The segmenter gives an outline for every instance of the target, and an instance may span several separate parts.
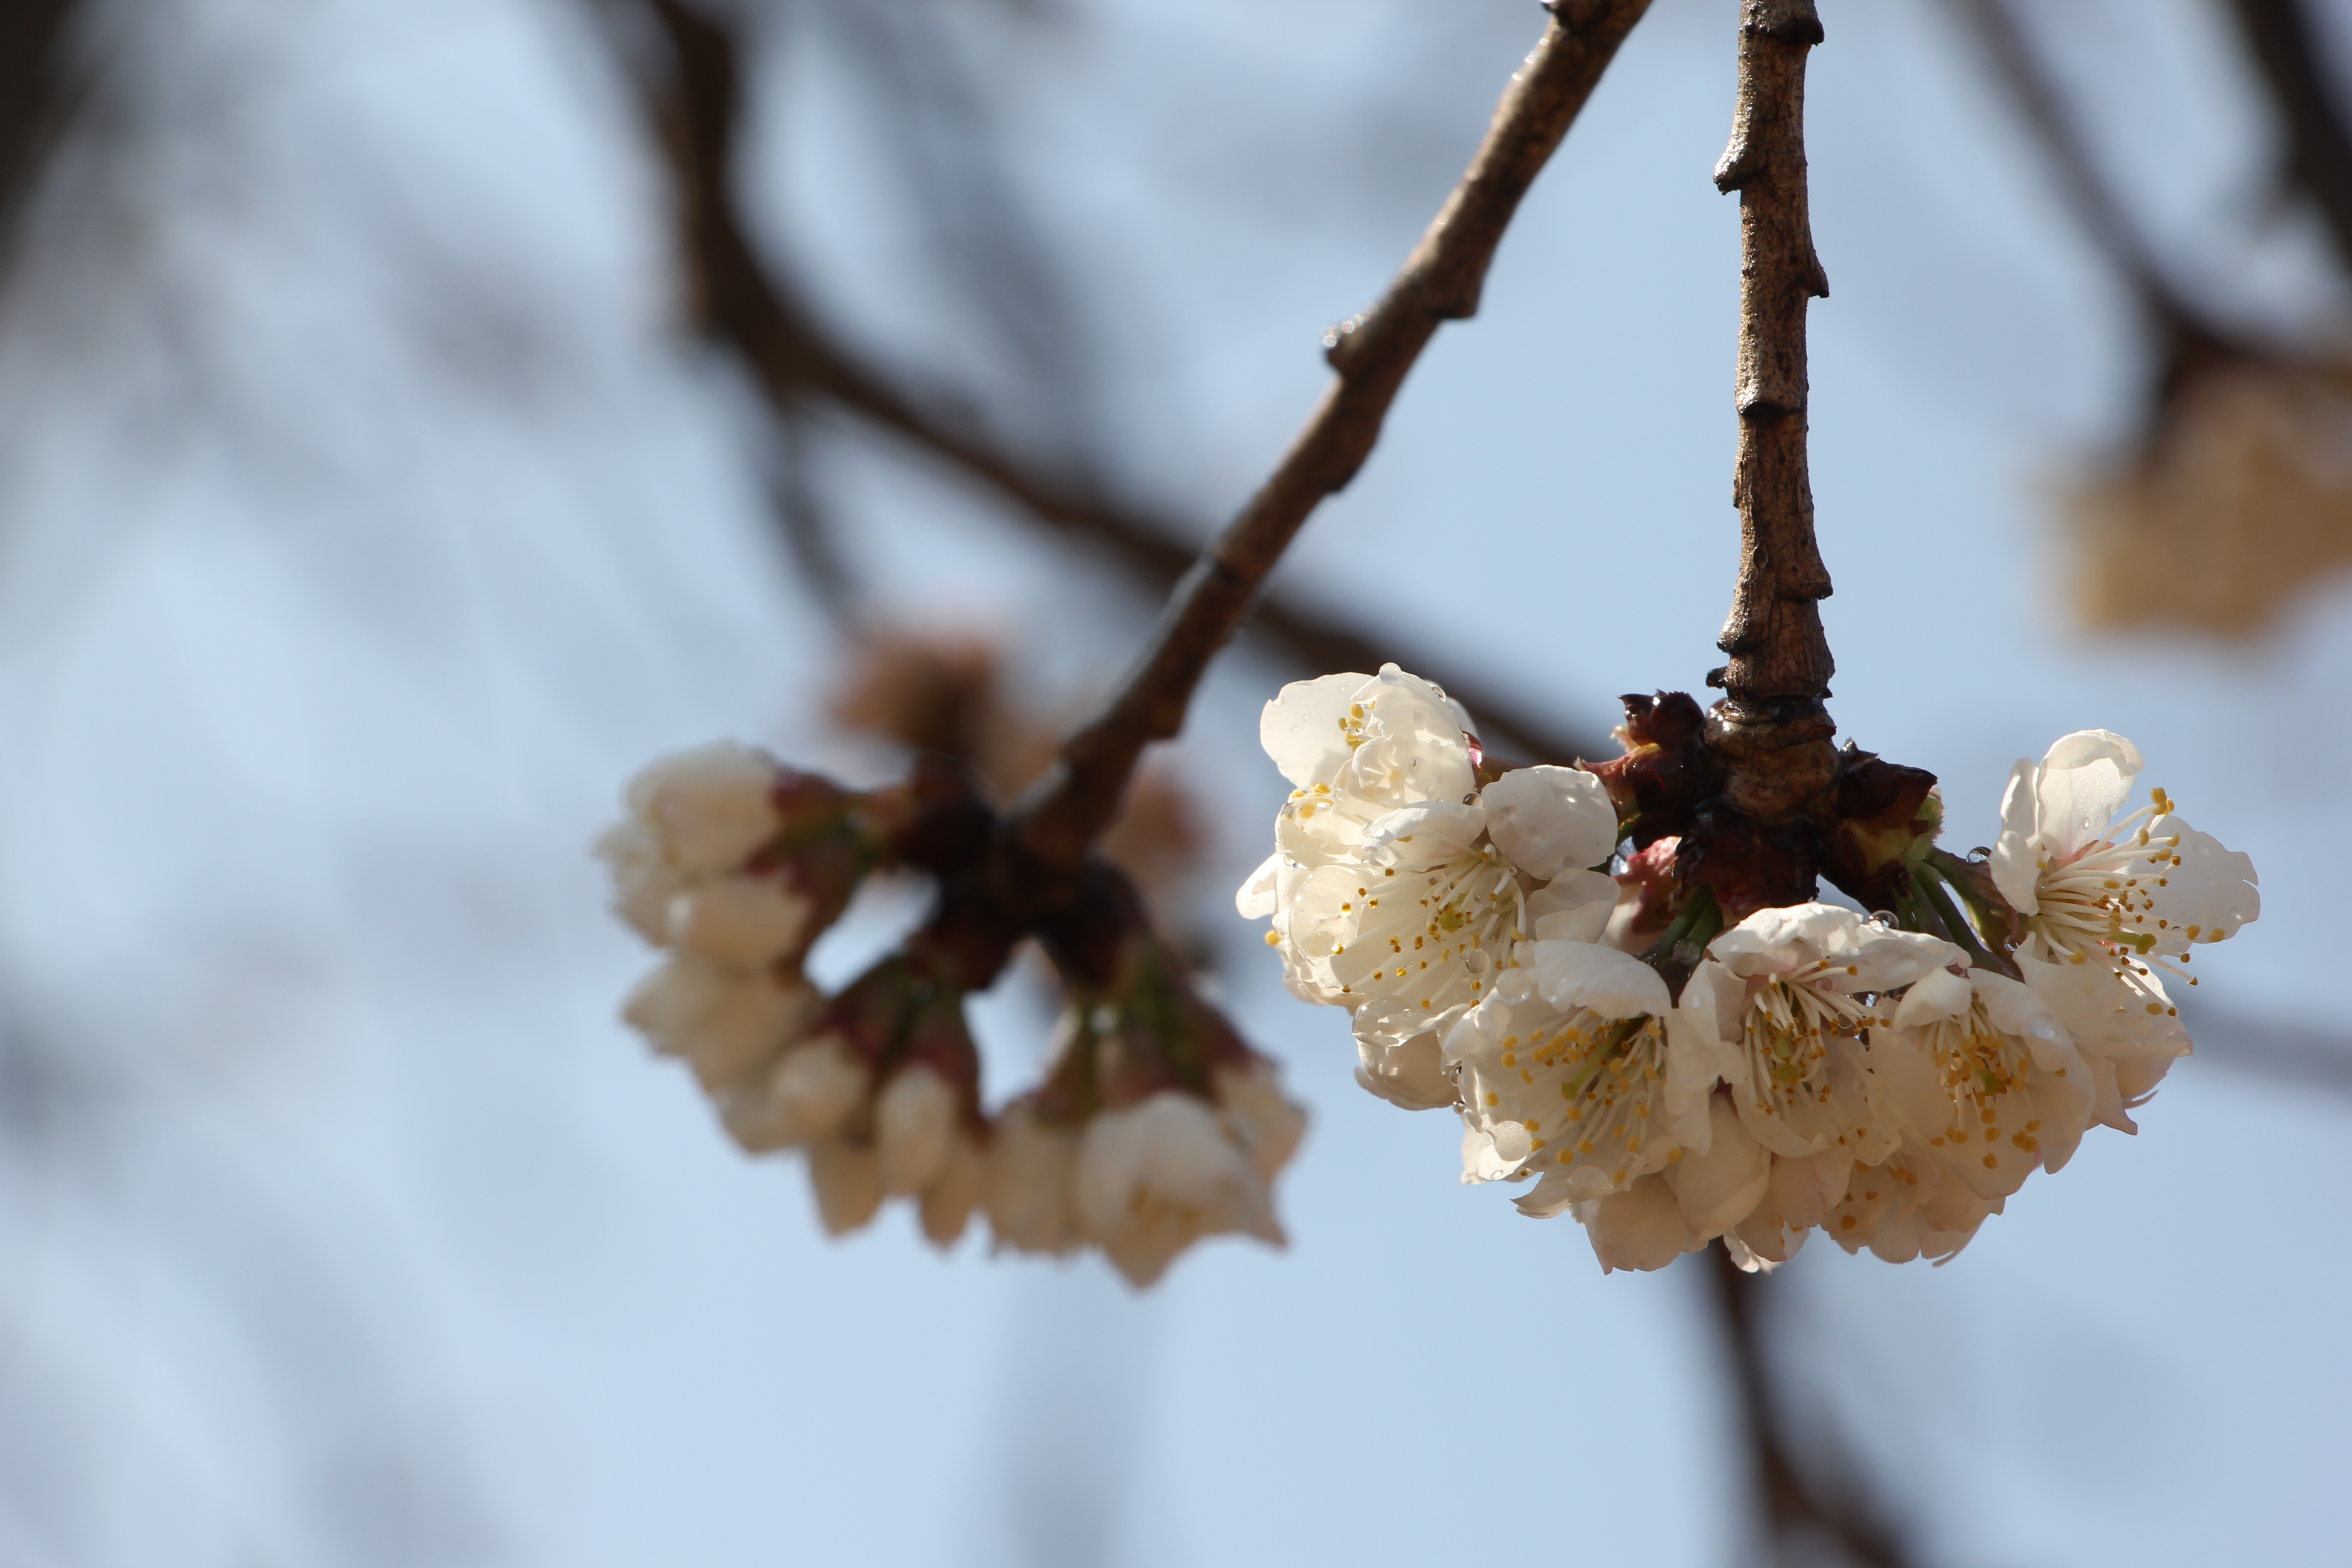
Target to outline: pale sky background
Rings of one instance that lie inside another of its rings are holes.
[[[135,87],[94,201],[59,216],[0,330],[0,1564],[1118,1565],[1733,1561],[1741,1499],[1698,1270],[1602,1278],[1580,1232],[1455,1183],[1457,1127],[1358,1092],[1343,1016],[1294,1003],[1224,894],[1261,854],[1282,783],[1254,747],[1257,708],[1286,673],[1237,657],[1214,672],[1177,754],[1218,830],[1202,918],[1225,936],[1230,1004],[1316,1114],[1279,1198],[1294,1245],[1212,1244],[1139,1299],[1101,1266],[934,1256],[901,1209],[843,1245],[823,1239],[798,1166],[735,1155],[690,1087],[614,1017],[648,953],[609,916],[587,846],[648,756],[726,733],[869,782],[877,759],[823,731],[832,635],[772,539],[741,389],[674,336],[657,184],[597,41],[560,0],[184,0],[121,7]],[[2352,588],[2326,584],[2262,646],[2084,642],[2067,628],[2042,486],[2129,424],[2131,324],[1928,0],[1829,0],[1811,84],[1815,226],[1834,294],[1814,307],[1814,465],[1844,733],[1943,777],[1956,847],[1989,840],[2009,764],[2087,725],[2129,733],[2188,815],[2263,868],[2264,920],[2210,959],[2210,1000],[2239,1017],[2344,1032],[2330,927],[2352,840],[2336,831]],[[2352,1101],[2233,1071],[2210,1036],[2126,1139],[2101,1131],[1943,1269],[1811,1250],[1787,1271],[1793,1370],[1938,1565],[2352,1563],[2341,1522]],[[1697,685],[1728,598],[1736,207],[1708,183],[1730,120],[1731,0],[1658,0],[1506,242],[1477,321],[1447,329],[1411,380],[1374,461],[1285,564],[1286,582],[1597,732],[1622,691]],[[1097,407],[1140,489],[1203,521],[1231,510],[1286,443],[1323,383],[1319,331],[1371,300],[1448,185],[1540,15],[1503,0],[1077,0],[999,56],[1011,139],[1109,367]],[[2314,236],[2248,194],[2266,149],[2214,8],[2187,0],[2074,0],[2050,11],[2164,240],[2252,319],[2327,294]],[[832,460],[853,562],[902,620],[1019,633],[1022,679],[1047,707],[1079,700],[1133,648],[1144,606],[1011,521],[873,450]],[[959,342],[918,229],[875,179],[865,109],[816,44],[771,62],[782,101],[751,166],[773,238],[875,342]],[[1024,1080],[1047,1023],[1016,982],[983,1009],[992,1098]],[[827,957],[843,974],[892,918],[878,900]]]

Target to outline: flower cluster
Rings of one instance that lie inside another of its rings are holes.
[[[630,995],[623,1014],[662,1053],[688,1062],[729,1133],[750,1154],[804,1150],[823,1225],[836,1236],[866,1226],[890,1195],[912,1200],[925,1236],[942,1247],[958,1239],[975,1210],[986,1213],[1000,1247],[1057,1253],[1094,1245],[1139,1286],[1150,1283],[1193,1240],[1231,1231],[1281,1244],[1270,1183],[1298,1144],[1305,1116],[1281,1095],[1273,1064],[1252,1050],[1192,990],[1177,963],[1146,931],[1139,904],[1117,873],[1099,867],[1042,940],[1071,988],[1062,1050],[1045,1085],[990,1118],[979,1100],[979,1054],[964,1023],[964,995],[992,979],[1021,931],[987,900],[984,860],[996,819],[950,766],[919,766],[907,784],[858,795],[728,742],[659,760],[628,785],[628,816],[597,845],[614,877],[616,911],[669,955]],[[907,946],[829,998],[806,980],[805,954],[869,873],[895,866],[931,872],[940,885],[939,910]]]
[[[1626,759],[1601,770],[1493,769],[1437,689],[1390,667],[1377,679],[1344,675],[1288,687],[1265,710],[1265,748],[1296,787],[1276,822],[1277,851],[1240,892],[1243,913],[1268,917],[1294,992],[1352,1009],[1365,1087],[1409,1108],[1456,1107],[1465,1123],[1464,1180],[1530,1183],[1517,1205],[1532,1216],[1575,1215],[1605,1268],[1656,1268],[1717,1238],[1743,1268],[1769,1268],[1791,1257],[1813,1228],[1892,1261],[1949,1258],[2035,1169],[2059,1170],[2092,1124],[2135,1131],[2130,1115],[2189,1044],[2164,980],[2186,980],[2191,948],[2231,936],[2260,910],[2252,862],[2180,821],[2164,791],[2118,820],[2143,764],[2131,743],[2105,731],[2070,734],[2012,776],[1990,856],[1964,861],[1933,847],[1942,816],[1930,777],[1849,750],[1810,816],[1760,827],[1717,801],[1689,700],[1630,700]],[[1871,917],[1813,898],[1811,865],[1895,907]],[[1624,825],[1617,881],[1599,876]],[[1758,890],[1778,885],[1800,896],[1762,903]]]

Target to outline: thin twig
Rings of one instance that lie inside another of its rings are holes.
[[[2256,353],[2214,324],[2208,312],[2191,303],[2172,282],[2100,168],[2086,139],[2010,0],[1948,0],[1974,31],[1988,61],[2053,174],[2068,208],[2092,244],[2137,300],[2158,340],[2152,415],[2159,417],[2176,392],[2210,368],[2254,357]]]
[[[1730,660],[1709,682],[1723,687],[1733,707],[1772,717],[1786,700],[1816,705],[1827,696],[1833,666],[1817,605],[1832,588],[1816,542],[1806,453],[1808,390],[1806,319],[1810,299],[1828,295],[1828,283],[1811,241],[1802,121],[1806,54],[1823,36],[1811,0],[1745,0],[1740,25],[1738,104],[1732,138],[1714,176],[1719,191],[1740,193],[1742,291],[1736,405],[1741,426],[1734,494],[1743,525],[1741,558],[1732,610],[1718,643]]]
[[[670,46],[676,70],[667,83],[646,77],[645,85],[677,190],[680,245],[702,331],[741,358],[779,417],[791,422],[814,410],[844,411],[1010,503],[1016,515],[1101,549],[1114,563],[1157,595],[1173,589],[1197,559],[1181,525],[1104,496],[1097,486],[1053,472],[1011,453],[954,411],[963,400],[907,390],[905,379],[876,370],[825,331],[747,237],[734,188],[734,152],[741,94],[739,43],[724,24],[677,0],[643,0]],[[1311,608],[1274,595],[1255,607],[1249,626],[1310,671],[1371,670],[1391,658],[1443,679],[1444,672],[1392,642],[1381,644]],[[1528,760],[1563,760],[1599,752],[1595,741],[1534,716],[1470,682],[1444,680],[1480,721],[1494,749]]]
[[[1808,1538],[1832,1542],[1846,1557],[1863,1568],[1905,1568],[1911,1559],[1897,1535],[1846,1500],[1823,1495],[1796,1463],[1785,1437],[1790,1425],[1780,1408],[1760,1314],[1767,1277],[1742,1272],[1721,1246],[1709,1246],[1704,1255],[1710,1275],[1710,1299],[1722,1323],[1734,1370],[1733,1387],[1742,1436],[1755,1469],[1754,1482],[1772,1542],[1780,1549],[1801,1545]],[[1783,1549],[1775,1552],[1783,1562],[1796,1559]]]
[[[2312,202],[2331,235],[2341,266],[2352,272],[2352,127],[2327,80],[2317,26],[2303,0],[2230,0],[2249,49],[2268,85],[2286,137],[2284,174]]]
[[[1110,700],[1066,741],[1058,767],[1015,811],[1013,834],[1024,856],[1051,868],[1074,869],[1117,812],[1123,787],[1145,745],[1177,734],[1193,690],[1210,661],[1241,623],[1267,575],[1309,514],[1353,478],[1378,438],[1388,407],[1422,350],[1444,321],[1474,315],[1489,263],[1518,203],[1576,117],[1648,0],[1559,0],[1550,27],[1509,85],[1471,165],[1379,303],[1327,337],[1328,359],[1338,374],[1272,477],[1202,553],[1179,590],[1151,644]]]

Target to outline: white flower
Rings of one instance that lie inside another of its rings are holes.
[[[1662,1176],[1654,1174],[1641,1178],[1626,1190],[1577,1204],[1573,1209],[1606,1273],[1619,1269],[1648,1271],[1664,1268],[1685,1251],[1696,1251],[1706,1243],[1692,1231],[1675,1195]]]
[[[1465,1180],[1540,1178],[1517,1204],[1525,1213],[1544,1217],[1627,1187],[1688,1148],[1707,1146],[1707,1086],[1673,1069],[1664,1019],[1673,1010],[1666,985],[1655,970],[1629,955],[1587,942],[1538,942],[1522,948],[1522,966],[1452,1028],[1444,1043],[1473,1137],[1465,1142]]]
[[[846,1127],[871,1092],[870,1069],[838,1036],[828,1034],[788,1050],[765,1076],[715,1096],[724,1126],[746,1152],[757,1153],[829,1140]]]
[[[623,1006],[623,1017],[648,1037],[657,1051],[688,1060],[706,1089],[717,1092],[755,1073],[793,1043],[822,1005],[816,993],[806,985],[766,971],[744,971],[683,954],[653,970],[634,990]]]
[[[1461,711],[1436,688],[1388,665],[1376,679],[1347,674],[1287,686],[1262,715],[1261,742],[1296,787],[1276,823],[1277,850],[1242,888],[1235,902],[1245,917],[1270,916],[1291,989],[1307,999],[1350,1006],[1366,1052],[1367,1077],[1396,1080],[1405,1099],[1442,1104],[1426,1080],[1413,1083],[1384,1054],[1420,1035],[1440,1030],[1487,994],[1515,942],[1530,934],[1591,940],[1615,902],[1614,882],[1583,868],[1607,859],[1617,839],[1615,813],[1599,779],[1575,768],[1516,769],[1480,791]],[[1546,881],[1558,890],[1531,914],[1529,894]]]
[[[1725,1245],[1744,1270],[1767,1270],[1794,1257],[1813,1229],[1846,1194],[1854,1161],[1843,1150],[1833,1149],[1795,1159],[1772,1154],[1766,1191],[1754,1207],[1725,1237]]]
[[[1875,1016],[1865,997],[1893,992],[1961,958],[1958,948],[1937,938],[1885,928],[1834,905],[1812,904],[1760,910],[1715,939],[1684,990],[1676,1018],[1678,1044],[1730,1086],[1740,1118],[1754,1139],[1777,1154],[1796,1159],[1835,1147],[1868,1164],[1885,1157],[1900,1142],[1901,1123],[1881,1104],[1864,1052],[1864,1035]]]
[[[1909,1144],[1881,1163],[1853,1166],[1844,1195],[1823,1215],[1821,1227],[1851,1254],[1866,1246],[1885,1262],[1903,1263],[1923,1256],[1940,1262],[1958,1253],[1972,1237],[1984,1218],[2001,1210],[2003,1199],[1979,1197],[1962,1182],[1945,1178],[1943,1166]]]
[[[640,772],[626,787],[626,802],[632,816],[600,838],[596,852],[614,868],[617,910],[648,939],[659,944],[669,941],[673,898],[700,879],[735,868],[773,835],[779,826],[773,797],[778,771],[772,760],[731,742],[719,742],[659,759]]]
[[[959,1109],[955,1089],[936,1070],[917,1063],[901,1068],[891,1077],[876,1101],[875,1137],[882,1190],[888,1194],[913,1194],[922,1193],[942,1171],[952,1149]]]
[[[1073,1197],[1073,1180],[1078,1140],[1075,1131],[1040,1118],[1033,1105],[1017,1100],[997,1116],[988,1151],[984,1201],[997,1245],[1024,1251],[1063,1254],[1079,1244]]]
[[[1180,1251],[1202,1237],[1237,1231],[1281,1246],[1285,1239],[1273,1213],[1266,1182],[1241,1141],[1205,1101],[1181,1091],[1162,1089],[1125,1109],[1102,1112],[1090,1120],[1079,1141],[1074,1188],[1079,1226],[1135,1286],[1153,1283]]]
[[[2102,1055],[2181,1056],[2189,1044],[2158,972],[2182,978],[2192,945],[2223,941],[2259,916],[2259,895],[2252,859],[2184,823],[2162,790],[2152,791],[2150,805],[2116,821],[2143,766],[2130,741],[2108,731],[2084,730],[2055,742],[2040,764],[2020,760],[2003,798],[2003,831],[1991,854],[1990,873],[2000,894],[2024,919],[2026,936],[2015,957],[2028,982],[2044,994],[2082,1048]]]
[[[2016,1191],[2037,1165],[2053,1172],[2067,1163],[2090,1121],[2095,1094],[2091,1072],[2050,1006],[2028,986],[1997,974],[1973,970],[1964,978],[1938,969],[1913,983],[1893,1010],[1893,1026],[1874,1030],[1869,1058],[1883,1098],[1909,1126],[1913,1152],[1923,1141],[1948,1175],[1983,1199],[2001,1198]]]

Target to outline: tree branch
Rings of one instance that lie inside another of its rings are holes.
[[[1801,1545],[1808,1539],[1833,1543],[1846,1558],[1864,1568],[1905,1568],[1911,1559],[1897,1536],[1849,1502],[1822,1495],[1797,1465],[1785,1439],[1788,1424],[1779,1407],[1760,1314],[1767,1276],[1742,1272],[1720,1245],[1703,1249],[1710,1278],[1710,1299],[1722,1325],[1733,1365],[1740,1432],[1755,1469],[1753,1479],[1770,1539],[1777,1549]],[[1778,1561],[1796,1561],[1786,1550],[1775,1550]]]
[[[2158,340],[2153,414],[2159,415],[2181,387],[2210,368],[2254,357],[2252,351],[2213,324],[2207,312],[2189,302],[2172,283],[2100,170],[2091,150],[2009,0],[1948,0],[1974,32],[1993,70],[2057,180],[2063,200],[2089,239],[2138,300]]]
[[[823,328],[750,242],[736,202],[734,149],[741,100],[740,47],[727,26],[678,0],[642,0],[671,48],[674,69],[667,83],[639,72],[677,192],[679,247],[702,331],[740,356],[781,421],[789,425],[815,411],[845,411],[1009,502],[1019,516],[1103,550],[1114,563],[1156,594],[1169,593],[1194,563],[1196,550],[1179,542],[1187,530],[1104,497],[1097,487],[1020,458],[950,412],[959,400],[908,391],[899,381],[867,365]],[[1444,672],[1393,643],[1378,644],[1335,618],[1272,595],[1251,613],[1249,626],[1312,672],[1374,668],[1391,658],[1440,677]],[[1490,744],[1511,756],[1562,760],[1597,752],[1597,742],[1519,711],[1495,694],[1457,679],[1444,683],[1480,718]]]
[[[1708,679],[1727,691],[1734,719],[1780,717],[1787,699],[1817,710],[1834,668],[1817,605],[1832,589],[1817,546],[1806,455],[1808,393],[1806,318],[1809,299],[1829,293],[1811,235],[1802,122],[1806,52],[1823,37],[1811,0],[1743,0],[1738,100],[1732,140],[1714,174],[1719,191],[1740,193],[1742,291],[1736,405],[1741,425],[1734,493],[1742,524],[1741,561],[1731,611],[1718,643],[1730,662]]]
[[[2325,76],[2322,53],[2313,20],[2301,0],[2230,0],[2249,50],[2268,85],[2287,140],[2284,174],[2314,204],[2331,236],[2341,264],[2352,273],[2352,133]]]
[[[1441,323],[1474,314],[1491,258],[1522,196],[1573,121],[1648,0],[1558,0],[1552,24],[1511,83],[1470,166],[1379,303],[1326,337],[1335,380],[1270,479],[1202,553],[1182,583],[1150,647],[1108,702],[1066,741],[1058,767],[1016,809],[1012,826],[1023,855],[1050,868],[1074,870],[1116,812],[1123,787],[1145,745],[1177,734],[1192,691],[1212,658],[1231,637],[1297,530],[1325,497],[1346,486],[1369,455],[1403,378]]]

